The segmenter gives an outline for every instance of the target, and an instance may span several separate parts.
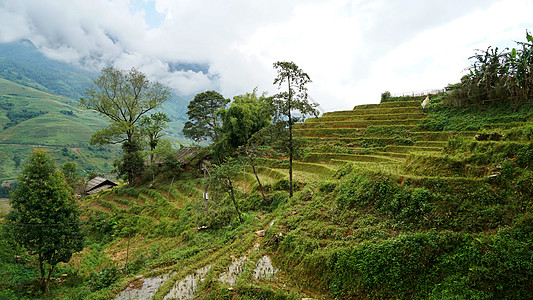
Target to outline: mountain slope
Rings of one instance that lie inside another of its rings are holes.
[[[98,76],[98,72],[92,72],[61,62],[51,59],[42,54],[30,41],[26,40],[9,43],[0,43],[0,78],[1,78],[54,95],[60,95],[69,98],[75,103],[82,97],[86,89],[91,85],[93,80]],[[180,97],[176,93],[172,93],[171,97],[161,108],[172,120],[169,133],[173,136],[182,138],[181,131],[184,123],[187,119],[186,113],[188,104],[190,99],[186,97]],[[192,68],[195,66],[187,66]]]
[[[98,299],[126,299],[147,293],[155,299],[178,298],[184,295],[193,295],[200,299],[300,299],[308,297],[320,299],[394,299],[529,298],[533,277],[532,246],[533,218],[532,214],[533,108],[530,104],[514,107],[505,103],[471,107],[447,107],[422,110],[417,99],[410,101],[356,107],[353,111],[333,112],[298,125],[294,132],[306,142],[295,164],[296,194],[289,200],[287,190],[287,158],[271,156],[258,160],[258,172],[267,193],[267,203],[258,193],[254,174],[249,166],[233,179],[237,204],[243,214],[243,224],[239,222],[231,198],[224,193],[209,190],[209,199],[203,199],[204,181],[201,174],[183,174],[178,178],[175,172],[158,172],[149,186],[116,188],[81,200],[91,240],[104,241],[88,248],[69,264],[80,272],[75,276],[90,276],[92,282],[103,282],[112,271],[129,263],[128,274],[119,275],[86,295]],[[96,267],[103,272],[90,275]],[[65,292],[72,287],[63,286]]]
[[[22,165],[30,151],[36,147],[47,147],[58,163],[74,161],[85,170],[98,170],[102,172],[110,172],[112,159],[117,157],[118,151],[107,148],[90,147],[89,141],[93,131],[106,126],[106,122],[94,113],[78,109],[71,99],[61,96],[51,95],[35,89],[17,84],[0,78],[0,125],[1,169],[0,179],[14,179],[20,170]]]

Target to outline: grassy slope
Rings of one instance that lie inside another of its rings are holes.
[[[79,109],[75,101],[65,97],[50,94],[6,80],[0,78],[0,103],[10,103],[14,105],[9,109],[16,111],[20,111],[24,109],[32,111],[45,111],[45,114],[26,120],[8,128],[4,128],[10,120],[7,115],[8,109],[0,109],[0,158],[2,162],[0,166],[0,180],[12,180],[20,173],[23,162],[34,147],[46,147],[59,164],[69,161],[74,161],[85,170],[97,170],[104,173],[110,172],[112,168],[112,163],[119,153],[118,147],[112,147],[113,151],[109,151],[98,147],[89,147],[89,140],[94,131],[107,125],[105,120],[93,112]],[[189,144],[186,140],[172,133],[181,126],[182,121],[172,121],[165,137],[173,143]],[[65,114],[61,112],[70,111],[72,115]],[[21,161],[17,167],[16,160]]]
[[[371,298],[525,298],[532,293],[533,268],[531,257],[533,223],[531,201],[533,197],[531,163],[533,154],[531,106],[520,108],[488,106],[468,109],[444,109],[421,111],[415,101],[356,107],[353,111],[329,113],[318,119],[311,119],[295,130],[307,143],[295,165],[295,177],[299,182],[295,197],[289,200],[283,184],[287,176],[286,163],[271,159],[260,159],[260,175],[272,200],[270,204],[263,203],[257,192],[249,193],[255,185],[249,169],[244,177],[236,178],[239,207],[243,210],[244,224],[239,224],[231,203],[221,195],[212,195],[209,204],[210,213],[205,215],[201,179],[187,175],[175,181],[175,173],[158,173],[153,189],[123,187],[84,199],[81,203],[91,238],[86,249],[57,272],[69,273],[69,278],[101,283],[109,273],[94,273],[124,266],[129,243],[130,272],[99,291],[89,291],[81,284],[63,285],[53,291],[57,297],[77,295],[89,298],[109,299],[142,275],[148,277],[174,272],[170,280],[160,287],[154,298],[162,299],[176,281],[206,265],[213,266],[197,295],[201,298],[232,299]],[[226,270],[234,258],[244,255],[258,243],[258,249],[249,253],[250,261],[243,266],[244,271],[232,290],[216,279]],[[252,276],[255,262],[264,254],[270,255],[279,271],[275,281],[255,281]],[[475,141],[473,130],[506,135],[499,141]],[[517,123],[498,126],[495,118],[514,118]],[[408,123],[391,125],[400,115]],[[260,229],[267,230],[264,238],[253,233]],[[436,122],[451,124],[456,127],[434,126]],[[208,225],[209,230],[197,231],[201,225]]]
[[[8,110],[0,109],[0,144],[2,160],[2,174],[1,179],[13,179],[20,171],[20,167],[16,167],[16,160],[22,165],[30,151],[36,147],[47,147],[59,164],[66,161],[74,161],[85,168],[97,168],[105,172],[109,172],[111,168],[110,163],[116,155],[107,151],[103,153],[88,150],[90,136],[96,129],[103,128],[106,124],[104,120],[93,113],[81,110],[68,98],[49,94],[2,79],[0,79],[1,102],[14,104],[10,110],[19,111],[24,109],[32,111],[46,111],[45,114],[26,120],[8,128],[4,128],[9,121],[7,116]],[[66,115],[60,111],[71,111],[74,115]]]

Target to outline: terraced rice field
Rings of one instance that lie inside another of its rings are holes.
[[[387,172],[391,175],[416,178],[419,174],[412,171],[407,165],[419,158],[441,158],[446,156],[444,150],[450,139],[459,138],[473,141],[478,131],[437,131],[423,130],[424,126],[420,126],[427,118],[427,112],[420,107],[421,99],[410,101],[400,101],[356,106],[353,110],[328,112],[317,118],[311,118],[300,124],[295,125],[293,131],[295,136],[304,142],[304,155],[296,160],[294,166],[295,173],[298,180],[311,181],[329,176],[334,173],[341,166],[347,163],[354,163],[361,167],[377,171]],[[269,183],[288,176],[287,161],[278,161],[264,159],[260,162],[261,168],[260,177]],[[495,122],[485,129],[498,129],[507,130],[516,126],[523,126],[523,123]],[[268,177],[275,172],[275,178]]]

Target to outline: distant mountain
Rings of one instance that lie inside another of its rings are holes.
[[[90,137],[94,131],[106,126],[106,121],[95,113],[77,108],[72,99],[61,96],[50,94],[0,78],[0,180],[13,179],[19,174],[29,153],[35,148],[46,148],[48,152],[52,154],[58,164],[68,161],[75,161],[81,169],[88,171],[94,170],[100,173],[109,173],[112,168],[112,162],[119,154],[118,147],[108,147],[104,148],[89,145]]]
[[[28,39],[15,42],[7,43],[0,43],[0,78],[14,82],[24,86],[33,88],[46,93],[63,96],[69,98],[74,101],[78,101],[88,87],[92,84],[92,80],[98,76],[98,73],[91,72],[68,64],[51,59],[42,54]],[[181,137],[181,129],[187,118],[186,114],[187,106],[191,99],[181,97],[173,92],[170,101],[164,104],[161,110],[165,112],[172,120],[170,125],[173,132],[171,134],[175,136]],[[199,66],[178,64],[171,67],[174,68],[183,69],[198,68]]]
[[[97,74],[74,67],[68,64],[50,59],[45,56],[29,41],[23,39],[23,41],[8,43],[0,43],[0,77],[22,85],[34,88],[47,93],[64,96],[75,100],[79,99],[85,90],[92,82],[92,80]]]
[[[58,163],[74,160],[83,170],[107,173],[112,169],[112,162],[120,153],[119,148],[105,148],[90,146],[89,141],[94,131],[107,126],[107,121],[96,113],[79,109],[76,103],[99,73],[94,73],[45,57],[29,40],[10,43],[0,43],[0,181],[13,179],[20,171],[29,152],[35,147],[46,147]],[[172,94],[171,100],[166,102],[161,109],[172,119],[166,132],[168,140],[185,144],[181,131],[187,118],[186,113],[188,100]]]
[[[87,87],[92,84],[92,80],[98,76],[98,73],[85,70],[66,63],[54,60],[47,57],[43,54],[28,40],[22,40],[17,42],[5,43],[0,43],[0,77],[19,84],[52,94],[64,96],[77,101],[83,94]],[[174,93],[172,93],[171,100],[165,106],[164,110],[168,110],[169,117],[179,120],[186,120],[186,107],[191,99],[181,97]],[[172,64],[171,68],[180,70],[201,69],[206,67],[190,64]]]

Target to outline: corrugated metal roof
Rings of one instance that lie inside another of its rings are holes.
[[[101,177],[95,177],[87,182],[86,187],[87,194],[92,194],[100,191],[104,189],[112,187],[117,185],[117,184],[105,178]]]

